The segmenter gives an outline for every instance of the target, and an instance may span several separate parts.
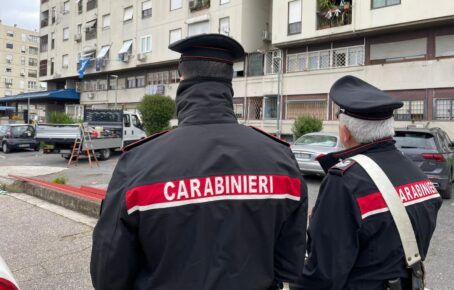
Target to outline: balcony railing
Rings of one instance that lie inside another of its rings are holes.
[[[189,3],[189,7],[191,12],[197,11],[210,8],[210,0],[190,0]]]
[[[49,19],[42,19],[41,22],[41,27],[40,25],[41,28],[46,27],[47,27],[49,23]]]
[[[330,69],[334,68],[358,66],[364,65],[364,46],[355,46],[332,49],[293,54],[287,55],[287,73],[305,71],[309,70]]]
[[[346,3],[338,6],[333,5],[328,8],[326,7],[319,7],[320,11],[317,14],[317,22],[318,24],[317,29],[323,29],[348,25],[352,23],[352,4],[349,2],[344,2]]]

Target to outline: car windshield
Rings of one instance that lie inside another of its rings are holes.
[[[305,135],[296,140],[295,145],[309,145],[314,146],[331,147],[335,147],[337,143],[337,137],[333,136],[323,135]]]
[[[419,132],[397,132],[394,138],[396,141],[396,146],[399,148],[406,149],[437,149],[433,135],[429,133]]]
[[[34,130],[32,126],[24,125],[26,126],[12,126],[11,129],[11,133],[14,138],[22,138],[33,137],[34,135]]]
[[[0,134],[2,134],[2,135],[6,133],[7,129],[7,126],[0,126]]]

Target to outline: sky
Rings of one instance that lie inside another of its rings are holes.
[[[33,30],[38,30],[39,24],[39,20],[40,0],[0,0],[0,19],[2,20],[2,24],[13,26],[16,23],[18,27]]]

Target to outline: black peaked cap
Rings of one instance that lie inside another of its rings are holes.
[[[181,53],[181,57],[180,61],[197,60],[205,60],[214,61],[232,64],[236,61],[243,59],[245,53],[242,45],[233,38],[220,34],[201,34],[198,35],[179,40],[169,45],[169,49]]]
[[[355,118],[367,120],[384,120],[392,117],[394,110],[402,107],[403,103],[395,99],[386,93],[366,82],[354,76],[345,76],[335,82],[330,91],[330,98],[339,106],[343,113]]]

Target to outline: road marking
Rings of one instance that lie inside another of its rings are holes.
[[[71,210],[65,208],[57,205],[55,205],[40,199],[23,193],[9,193],[8,195],[22,201],[33,205],[49,211],[59,215],[67,218],[76,222],[84,224],[93,228],[97,224],[97,219],[88,216]]]

